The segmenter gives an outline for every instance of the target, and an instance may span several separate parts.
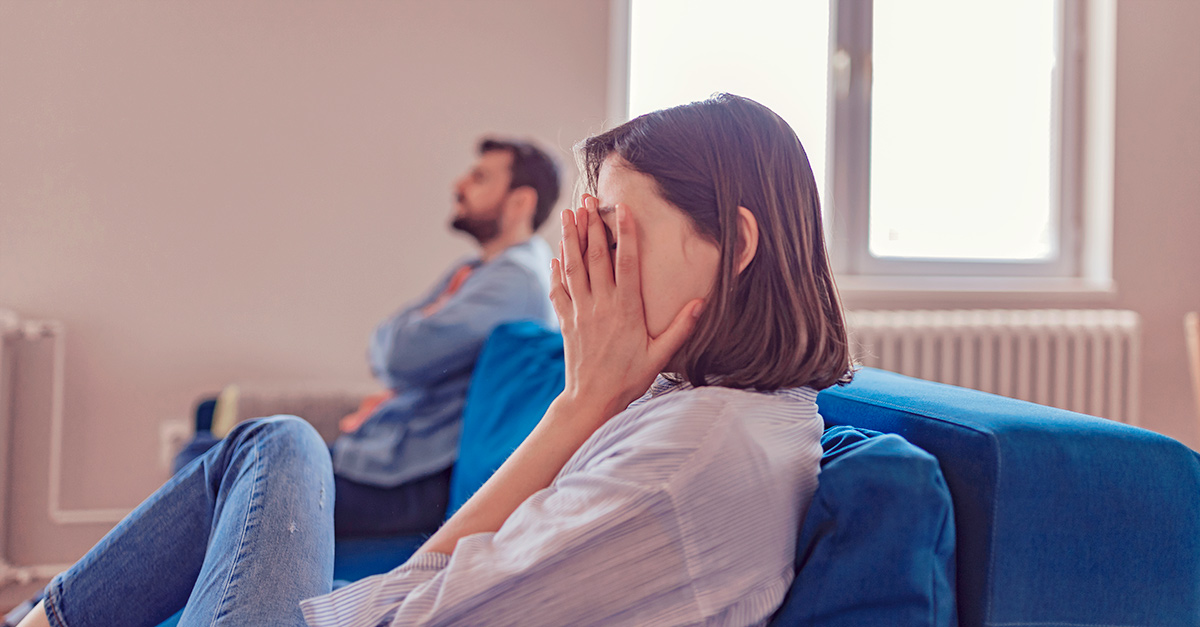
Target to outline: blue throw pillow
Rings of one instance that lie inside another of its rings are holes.
[[[534,322],[525,321],[501,325],[492,332],[481,351],[474,368],[463,413],[459,454],[452,473],[447,519],[490,477],[536,426],[551,403],[565,387],[565,372],[561,333]]]
[[[821,440],[824,450],[818,487],[801,528],[796,547],[796,578],[772,624],[838,626],[887,625],[956,626],[955,583],[955,534],[951,497],[936,459],[899,436],[840,426],[827,429]]]

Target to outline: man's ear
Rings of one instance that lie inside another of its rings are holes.
[[[506,202],[514,218],[518,217],[531,222],[536,211],[537,199],[537,192],[533,187],[527,186],[523,186],[509,191],[508,197]]]
[[[739,242],[737,253],[737,270],[739,274],[746,268],[756,255],[759,238],[759,232],[756,218],[746,207],[738,206],[738,220]]]

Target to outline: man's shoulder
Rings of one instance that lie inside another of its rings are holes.
[[[531,240],[508,248],[489,263],[484,264],[478,271],[482,274],[492,274],[498,277],[511,277],[515,279],[535,280],[539,283],[547,283],[549,278],[549,266],[551,257],[549,246],[538,236],[534,236]]]
[[[547,273],[551,254],[549,245],[539,235],[534,235],[528,240],[520,244],[513,245],[496,257],[493,264],[516,264],[529,268],[539,268],[545,265]]]

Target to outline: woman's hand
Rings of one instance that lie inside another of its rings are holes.
[[[615,261],[611,255],[605,228],[597,212],[597,199],[585,194],[584,206],[574,211],[563,211],[562,259],[552,261],[552,287],[550,295],[563,332],[566,367],[566,387],[563,394],[571,400],[604,409],[600,414],[601,424],[641,396],[692,332],[704,302],[698,298],[684,306],[667,329],[657,337],[650,337],[646,327],[640,280],[636,226],[626,206],[616,205]]]
[[[699,299],[687,303],[664,333],[652,339],[646,329],[635,226],[626,206],[616,206],[616,257],[613,261],[595,197],[585,196],[584,207],[563,213],[562,260],[553,260],[551,297],[563,331],[566,366],[566,389],[549,407],[544,418],[497,471],[417,552],[452,553],[459,539],[475,533],[498,531],[514,510],[532,494],[549,486],[570,458],[597,429],[643,393],[691,333],[703,301]]]

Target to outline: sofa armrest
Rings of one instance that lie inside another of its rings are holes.
[[[963,627],[994,625],[1121,625],[1194,626],[1200,613],[1200,595],[1196,595],[1200,569],[1200,456],[1179,442],[1136,427],[1025,402],[866,368],[857,373],[852,384],[823,391],[817,401],[826,424],[844,424],[899,435],[937,457],[953,498],[957,539],[958,618]]]

